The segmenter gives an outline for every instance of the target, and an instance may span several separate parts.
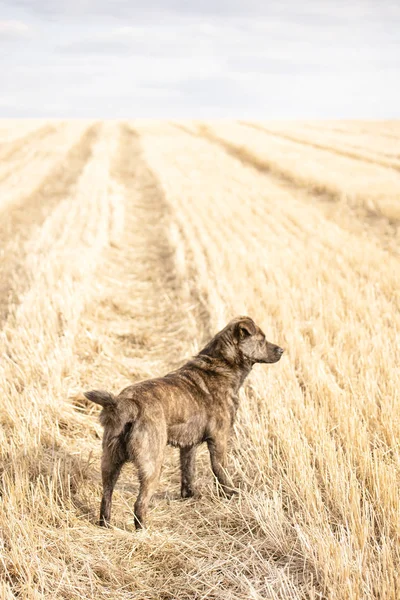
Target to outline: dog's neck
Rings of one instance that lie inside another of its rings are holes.
[[[243,355],[239,355],[234,346],[234,342],[230,342],[225,339],[222,344],[217,335],[209,344],[202,349],[195,359],[195,361],[204,361],[207,368],[212,370],[226,380],[229,386],[236,395],[244,381],[250,372],[254,363]]]
[[[240,365],[232,365],[223,358],[221,357],[214,357],[203,354],[199,354],[189,363],[191,366],[195,366],[199,369],[214,373],[217,380],[219,380],[218,387],[219,391],[226,387],[226,392],[237,394],[244,381],[249,374],[252,366]],[[181,368],[185,369],[186,365]]]

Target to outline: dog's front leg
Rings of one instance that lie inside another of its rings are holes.
[[[195,446],[180,449],[181,482],[181,498],[189,498],[194,496],[195,492],[194,487],[194,483],[196,472],[195,462],[196,450]]]
[[[227,439],[223,438],[224,439],[211,439],[207,442],[210,455],[212,470],[224,493],[228,498],[237,493],[228,477],[226,473],[227,453]]]

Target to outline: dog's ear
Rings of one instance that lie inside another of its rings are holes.
[[[245,319],[247,320],[240,321],[237,325],[237,336],[239,340],[242,340],[256,333],[256,326],[254,322],[250,319]]]

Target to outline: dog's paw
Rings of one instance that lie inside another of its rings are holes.
[[[229,499],[240,494],[238,489],[230,488],[223,488],[222,491],[223,496],[227,499]]]
[[[96,524],[100,527],[107,528],[111,528],[111,526],[110,522],[103,519],[100,519]]]
[[[194,489],[190,488],[182,488],[181,491],[181,498],[183,499],[187,499],[195,497],[199,497],[199,495]]]

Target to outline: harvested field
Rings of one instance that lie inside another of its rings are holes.
[[[400,125],[395,122],[278,123],[196,122],[0,122],[0,353],[0,599],[166,599],[397,600],[400,596],[400,291],[400,175],[397,152],[400,145]],[[115,490],[111,529],[99,529],[101,432],[97,407],[82,397],[84,389],[103,388],[116,393],[130,382],[160,375],[183,363],[234,316],[248,313],[286,353],[278,365],[256,365],[245,384],[230,451],[230,472],[241,493],[228,501],[217,495],[205,447],[198,455],[198,499],[180,500],[177,450],[168,448],[160,487],[151,505],[148,531],[135,533],[133,507],[139,483],[132,467],[126,465]]]
[[[321,150],[325,150],[335,154],[374,164],[380,165],[400,171],[400,143],[397,137],[390,139],[386,136],[373,135],[366,132],[355,132],[343,130],[321,130],[306,124],[302,125],[294,123],[270,123],[265,125],[243,121],[242,124],[267,133],[278,138],[284,139],[315,148]]]
[[[249,127],[245,125],[226,123],[216,123],[209,126],[199,126],[198,132],[209,140],[219,144],[234,155],[259,169],[279,177],[295,187],[299,187],[333,201],[346,203],[363,215],[372,215],[377,218],[384,218],[390,223],[400,223],[399,195],[400,172],[395,168],[384,166],[359,155],[356,159],[344,150],[340,153],[327,149],[327,145],[305,143],[294,136],[270,134],[264,125]]]

